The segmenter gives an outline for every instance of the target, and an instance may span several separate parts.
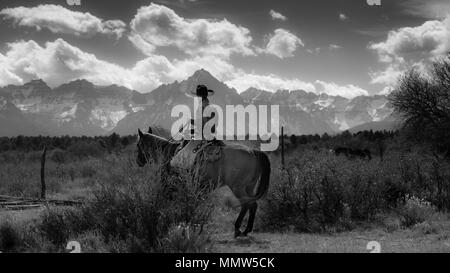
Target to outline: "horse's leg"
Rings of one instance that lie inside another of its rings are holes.
[[[257,209],[257,203],[255,200],[255,202],[249,205],[249,216],[247,226],[243,234],[245,236],[253,230],[253,226]]]
[[[235,238],[242,235],[241,230],[240,232],[240,227],[247,211],[248,210],[248,206],[249,205],[246,204],[242,205],[241,210],[237,219],[235,223]]]

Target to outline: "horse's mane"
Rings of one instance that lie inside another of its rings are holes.
[[[167,139],[161,136],[156,135],[151,133],[146,133],[146,135],[151,136],[152,140],[156,142],[158,147],[160,147],[163,152],[163,154],[165,157],[172,156],[175,152],[176,148],[180,145],[180,142],[170,141]]]

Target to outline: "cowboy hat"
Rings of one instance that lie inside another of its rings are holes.
[[[196,89],[196,91],[191,91],[191,93],[197,96],[201,97],[205,97],[210,96],[214,94],[214,92],[213,90],[209,90],[205,85],[198,85]]]

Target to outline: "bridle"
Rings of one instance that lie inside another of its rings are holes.
[[[139,140],[137,144],[138,152],[138,156],[140,157],[142,155],[144,157],[145,161],[143,164],[144,166],[146,163],[150,164],[150,155],[148,153],[144,143],[143,138],[139,137]]]
[[[141,136],[138,142],[138,152],[142,154],[146,162],[144,164],[148,162],[150,166],[150,159],[155,162],[157,162],[160,160],[155,159],[155,155],[153,155],[156,152],[161,154],[163,159],[160,166],[164,166],[170,162],[171,158],[165,159],[164,156],[165,158],[164,148],[160,144],[158,140],[155,135],[151,134],[148,134],[152,136],[152,145],[150,146],[156,146],[156,151],[152,151],[152,155],[148,152],[147,146],[143,138]],[[170,144],[169,140],[167,144]]]

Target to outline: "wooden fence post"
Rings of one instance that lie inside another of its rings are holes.
[[[42,152],[41,161],[41,199],[46,199],[46,192],[45,175],[45,164],[47,147],[44,143],[44,147]]]
[[[282,168],[283,170],[285,169],[285,165],[284,148],[284,128],[282,125],[281,130],[281,162]]]

